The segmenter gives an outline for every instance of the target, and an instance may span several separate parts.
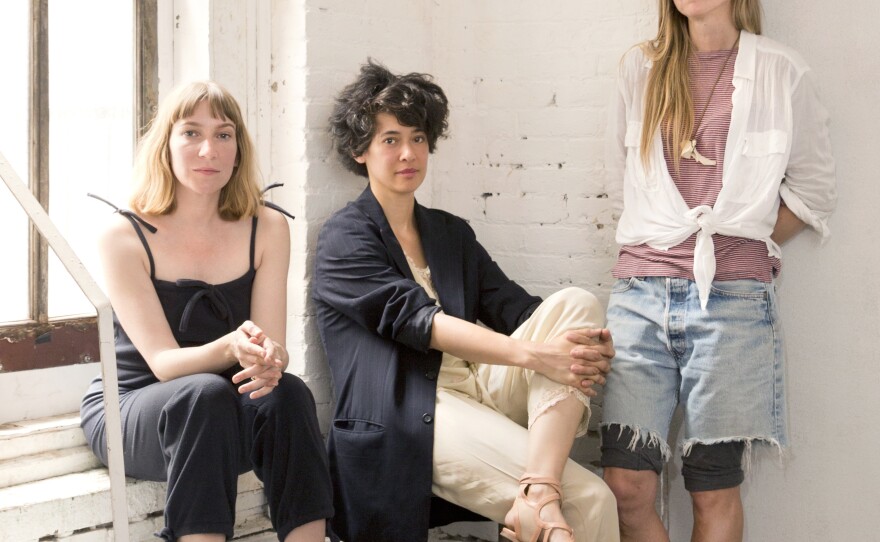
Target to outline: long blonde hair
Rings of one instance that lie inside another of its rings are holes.
[[[175,189],[175,180],[171,165],[169,142],[171,131],[175,122],[191,115],[201,102],[207,102],[215,118],[228,120],[234,124],[237,147],[237,164],[230,179],[220,192],[219,213],[224,220],[237,220],[243,217],[256,215],[262,200],[256,161],[252,141],[245,125],[238,103],[226,89],[213,81],[196,81],[175,88],[161,103],[155,117],[139,143],[134,166],[134,189],[129,201],[132,210],[144,214],[161,215],[171,213],[176,208]]]
[[[641,158],[644,164],[648,164],[654,133],[661,126],[667,137],[667,146],[677,169],[681,156],[674,149],[680,149],[683,142],[689,138],[694,127],[694,107],[689,88],[688,59],[693,49],[688,30],[688,19],[678,11],[673,0],[658,0],[659,11],[658,34],[654,39],[641,45],[643,52],[652,62],[645,93],[644,116],[641,137]],[[733,20],[737,30],[745,30],[754,34],[760,34],[762,17],[760,0],[730,0]]]

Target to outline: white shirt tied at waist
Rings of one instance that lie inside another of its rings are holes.
[[[716,265],[712,235],[717,234],[755,238],[754,235],[758,235],[757,230],[752,236],[744,235],[742,225],[737,225],[736,229],[725,227],[724,223],[719,223],[713,209],[706,205],[700,205],[685,213],[685,219],[694,223],[698,230],[694,252],[694,266],[693,270],[698,290],[702,308],[705,309],[708,301],[711,284],[715,275]],[[767,237],[764,241],[768,247],[770,255],[778,258],[782,255],[779,246]]]
[[[697,232],[693,270],[702,308],[706,309],[716,266],[712,234],[719,234],[765,241],[770,256],[781,257],[780,248],[771,238],[781,199],[797,217],[818,232],[824,240],[829,235],[827,220],[836,204],[836,183],[828,129],[828,116],[818,99],[806,65],[795,52],[767,38],[742,31],[739,50],[734,67],[731,122],[726,143],[722,177],[723,186],[714,206],[702,205],[689,209],[667,169],[659,129],[654,137],[647,168],[641,159],[640,146],[645,86],[651,63],[638,48],[631,50],[621,64],[616,105],[611,108],[608,158],[606,162],[609,196],[616,205],[624,204],[615,239],[622,245],[646,245],[659,250],[669,250]]]

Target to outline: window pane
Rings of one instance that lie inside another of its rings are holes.
[[[28,55],[29,31],[29,0],[4,0],[0,5],[0,50],[3,56],[2,68],[3,72],[0,88],[0,150],[22,181],[28,183],[28,103],[29,59]],[[0,183],[0,222],[3,234],[0,243],[4,257],[0,272],[0,322],[28,319],[28,221],[26,215],[7,188],[5,183]]]
[[[95,276],[100,274],[95,235],[112,211],[109,206],[85,196],[90,192],[99,195],[121,207],[125,206],[129,190],[133,140],[133,25],[132,3],[115,0],[81,0],[76,2],[50,2],[49,22],[50,80],[50,215],[88,270]],[[64,268],[53,254],[49,261],[50,275],[49,305],[51,317],[78,314],[94,314],[93,308]]]

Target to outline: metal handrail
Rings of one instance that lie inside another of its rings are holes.
[[[128,511],[127,507],[117,373],[112,318],[112,309],[109,299],[102,291],[50,219],[47,213],[13,169],[2,153],[0,153],[0,176],[28,216],[97,311],[100,353],[104,392],[105,421],[109,470],[114,539],[118,541],[129,541]]]

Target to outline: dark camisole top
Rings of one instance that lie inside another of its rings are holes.
[[[130,211],[117,210],[131,222],[147,253],[149,259],[151,279],[172,332],[180,347],[200,346],[222,337],[250,318],[252,287],[256,271],[254,266],[257,217],[252,217],[252,229],[250,239],[249,270],[240,277],[222,284],[209,284],[198,280],[180,279],[174,282],[155,278],[155,263],[143,228],[153,235],[158,230]],[[114,314],[115,346],[120,394],[159,382],[144,359],[137,350]],[[95,394],[101,395],[101,378],[97,377],[92,383],[86,397]],[[240,368],[234,363],[223,375],[231,378]]]

